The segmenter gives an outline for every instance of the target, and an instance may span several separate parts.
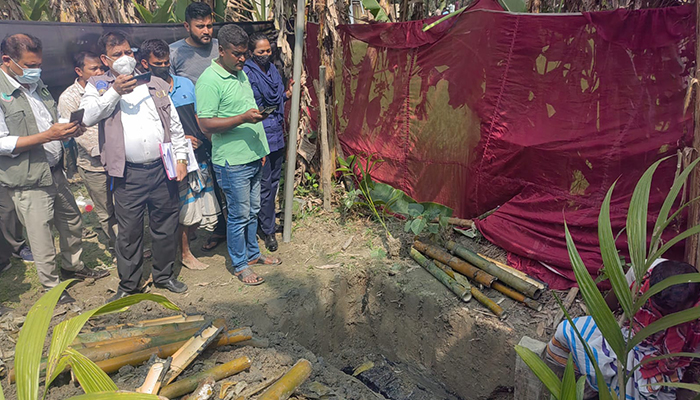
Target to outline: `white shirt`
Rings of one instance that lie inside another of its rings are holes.
[[[138,86],[130,93],[120,96],[112,87],[101,95],[92,83],[88,83],[85,88],[85,93],[81,101],[80,107],[85,109],[83,121],[87,126],[92,126],[111,115],[118,103],[121,111],[121,120],[124,132],[125,155],[128,162],[137,163],[146,163],[154,161],[160,158],[160,151],[159,144],[164,141],[164,130],[154,102],[150,95],[147,85],[143,84]],[[183,129],[175,107],[171,100],[170,118],[170,132],[171,140],[177,159],[187,159],[187,145]]]
[[[49,129],[53,123],[53,118],[36,91],[38,84],[36,83],[29,85],[29,89],[19,83],[4,71],[1,71],[14,87],[19,89],[24,93],[27,98],[39,132],[43,132]],[[9,156],[14,157],[18,155],[12,153],[15,149],[19,136],[11,135],[5,121],[5,116],[3,111],[0,107],[0,156]],[[62,152],[62,143],[59,141],[53,141],[43,144],[49,166],[53,167],[61,160]]]

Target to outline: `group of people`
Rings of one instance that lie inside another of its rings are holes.
[[[112,31],[102,34],[93,50],[73,55],[76,79],[55,101],[41,79],[42,41],[28,33],[6,36],[0,45],[2,57],[0,85],[0,273],[10,267],[10,254],[35,263],[40,282],[46,290],[56,286],[62,278],[99,279],[108,276],[108,271],[86,268],[81,261],[83,227],[81,213],[65,176],[67,146],[73,139],[77,148],[77,169],[87,190],[117,266],[120,282],[113,300],[141,291],[143,283],[144,241],[144,220],[147,211],[151,238],[152,276],[154,286],[178,293],[187,292],[187,286],[176,278],[174,267],[178,253],[184,267],[199,270],[209,267],[193,255],[189,243],[200,226],[212,232],[202,249],[209,252],[225,241],[235,276],[245,285],[259,285],[265,280],[252,269],[253,265],[281,265],[281,259],[261,254],[258,236],[270,252],[277,251],[275,201],[284,157],[285,103],[291,96],[291,79],[286,86],[273,61],[270,40],[260,32],[249,36],[241,27],[231,24],[223,26],[214,39],[212,7],[202,1],[187,6],[185,27],[190,36],[170,44],[158,38],[143,41],[137,51],[124,32]],[[61,263],[57,265],[52,226],[58,231]],[[75,301],[66,291],[58,302],[63,304]],[[23,226],[29,246],[23,245]]]

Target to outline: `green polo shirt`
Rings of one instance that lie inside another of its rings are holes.
[[[226,118],[243,114],[252,108],[257,108],[252,88],[245,73],[241,70],[235,76],[227,71],[213,59],[211,64],[201,75],[197,81],[195,91],[197,102],[197,114],[199,118]],[[270,153],[266,136],[262,123],[250,124],[246,123],[228,131],[212,134],[212,162],[216,165],[225,166],[227,161],[229,165],[243,165],[260,159]]]

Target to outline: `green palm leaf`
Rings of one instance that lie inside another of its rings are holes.
[[[17,379],[16,384],[18,398],[24,400],[37,400],[39,396],[39,384],[41,357],[45,340],[56,303],[65,289],[74,280],[67,280],[54,287],[39,299],[30,310],[17,340],[15,358],[15,367]]]
[[[612,230],[610,218],[610,206],[612,194],[615,187],[615,182],[608,191],[602,204],[599,216],[598,227],[599,242],[601,253],[605,268],[605,274],[610,280],[614,292],[623,310],[627,316],[632,316],[634,313],[632,306],[633,299],[618,254]]]
[[[687,383],[681,382],[665,382],[663,383],[658,383],[647,385],[650,386],[657,386],[670,387],[681,388],[693,391],[697,393],[700,393],[700,384]]]
[[[553,396],[558,399],[560,398],[562,383],[556,375],[544,362],[540,357],[529,349],[520,345],[516,345],[515,348],[516,353],[517,353],[530,369],[547,388]]]
[[[598,327],[619,359],[626,358],[625,343],[623,336],[614,316],[585,266],[577,250],[570,233],[568,226],[565,221],[565,232],[568,252],[580,291],[591,314]]]
[[[585,376],[581,376],[578,380],[576,384],[576,399],[579,400],[583,400],[584,398],[585,386],[586,382],[586,378]]]
[[[561,393],[560,400],[576,400],[576,379],[575,377],[573,359],[571,353],[569,353],[566,366],[565,368],[561,386]]]
[[[648,259],[645,265],[647,271],[651,264],[677,243],[695,234],[700,233],[700,225],[697,225],[689,229],[676,236],[667,242],[655,253]]]
[[[105,372],[98,367],[94,362],[72,348],[65,349],[67,354],[71,358],[70,363],[74,374],[83,389],[87,393],[95,393],[118,390],[118,388]]]
[[[660,163],[670,157],[666,157],[658,161],[648,168],[638,182],[633,193],[630,203],[627,218],[627,224],[628,248],[635,276],[635,281],[639,283],[647,270],[646,264],[647,258],[647,224],[648,202],[653,175]],[[622,358],[627,356],[618,355]]]
[[[655,252],[661,235],[668,224],[673,218],[668,218],[669,213],[677,197],[684,185],[689,175],[700,160],[700,158],[698,158],[685,168],[679,176],[675,180],[661,208],[653,229],[650,247],[651,251]]]
[[[0,380],[0,400],[5,400],[4,393],[2,388],[2,384]]]

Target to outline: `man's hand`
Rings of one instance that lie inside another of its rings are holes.
[[[292,79],[290,79],[288,85],[288,87],[285,94],[286,94],[287,99],[291,99],[292,93],[292,86],[293,88],[294,80]]]
[[[133,75],[120,75],[114,80],[113,87],[118,94],[122,95],[127,94],[133,91],[136,86],[136,81],[133,77]]]
[[[77,137],[81,136],[86,132],[87,128],[83,123],[79,124],[75,134],[74,133],[73,137]]]
[[[190,140],[194,149],[196,149],[201,145],[201,141],[195,137],[194,136],[186,135],[185,138]]]
[[[56,123],[51,126],[45,133],[46,142],[57,140],[65,140],[74,137],[80,128],[78,123],[75,120],[74,122],[64,123]]]
[[[262,158],[262,166],[265,166],[267,159],[266,155],[265,157]]]
[[[250,123],[252,124],[260,122],[266,118],[260,113],[261,112],[257,109],[254,108],[247,111],[247,112],[242,115],[243,122],[246,123]]]
[[[187,176],[188,172],[187,171],[187,165],[182,163],[177,163],[176,166],[176,172],[177,176],[176,180],[179,182],[183,181]]]

